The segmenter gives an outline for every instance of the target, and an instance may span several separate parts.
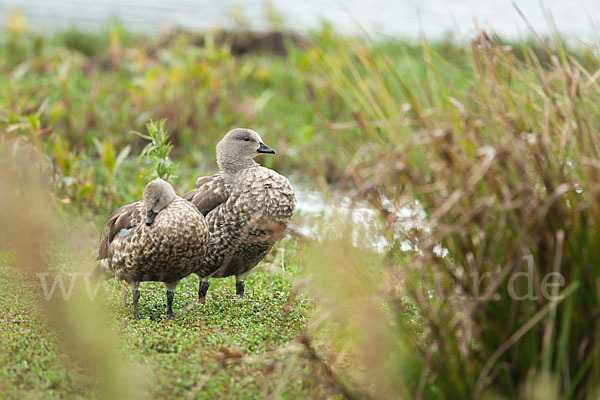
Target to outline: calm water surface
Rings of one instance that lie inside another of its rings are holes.
[[[424,31],[429,39],[440,38],[451,32],[455,38],[464,39],[471,37],[479,26],[491,29],[504,36],[516,39],[530,31],[509,0],[301,0],[272,0],[269,2],[282,18],[285,27],[303,32],[319,26],[322,21],[328,21],[342,31],[354,32],[364,29],[374,36],[399,36],[416,38]],[[216,27],[235,27],[239,16],[252,28],[265,29],[269,27],[269,20],[265,11],[267,2],[263,0],[127,0],[1,0],[0,5],[0,19],[15,9],[20,9],[32,24],[50,29],[74,25],[80,27],[93,29],[103,26],[113,17],[117,17],[133,30],[152,33],[168,27],[179,26],[191,29],[208,29]],[[600,0],[516,0],[515,2],[527,17],[529,22],[538,33],[547,34],[549,30],[544,8],[551,13],[559,30],[572,40],[597,41],[600,36]]]

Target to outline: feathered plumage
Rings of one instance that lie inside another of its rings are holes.
[[[275,153],[265,145],[256,132],[246,129],[235,129],[227,134],[217,147],[217,159],[222,171],[212,176],[202,177],[197,180],[196,188],[185,194],[183,198],[193,203],[205,217],[208,224],[210,235],[210,245],[207,255],[198,265],[195,272],[201,279],[199,295],[202,300],[208,288],[207,277],[219,277],[236,276],[236,290],[239,295],[243,295],[245,278],[271,249],[275,242],[285,235],[285,231],[295,208],[296,201],[294,192],[287,178],[270,169],[260,166],[251,159],[260,153]]]
[[[189,202],[175,195],[171,186],[163,180],[155,180],[148,185],[144,193],[144,200],[120,207],[109,218],[103,230],[103,239],[100,246],[97,259],[100,263],[100,268],[104,268],[121,280],[125,280],[132,286],[136,318],[140,318],[137,311],[138,287],[140,281],[159,281],[165,283],[169,302],[168,319],[172,316],[171,302],[174,290],[180,280],[192,273],[205,255],[208,248],[209,240],[208,226],[202,214]]]

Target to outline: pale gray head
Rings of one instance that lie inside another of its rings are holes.
[[[275,154],[275,150],[265,145],[259,135],[253,130],[241,128],[236,128],[227,133],[221,141],[217,145],[217,162],[219,166],[224,172],[235,173],[256,164],[252,159],[262,153]]]
[[[146,187],[143,193],[143,203],[147,212],[146,221],[146,225],[150,226],[153,222],[157,214],[171,203],[177,197],[175,192],[171,185],[163,179],[157,178],[149,183]]]

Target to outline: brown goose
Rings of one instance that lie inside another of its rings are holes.
[[[142,201],[120,207],[109,218],[102,232],[106,232],[101,243],[97,259],[99,263],[95,273],[107,273],[129,283],[132,289],[135,319],[139,319],[138,302],[140,297],[139,283],[143,281],[163,281],[167,289],[167,299],[168,305],[167,320],[173,317],[172,305],[175,289],[180,280],[193,272],[195,266],[199,263],[206,253],[209,241],[208,226],[202,214],[189,202],[176,195],[171,185],[162,179],[156,179],[148,184],[144,191]]]
[[[296,203],[295,194],[287,178],[270,169],[261,166],[252,159],[262,153],[275,154],[274,150],[265,145],[257,133],[249,129],[238,128],[228,132],[217,145],[217,162],[221,171],[215,175],[199,178],[196,183],[196,188],[185,194],[183,198],[193,203],[206,218],[210,233],[210,245],[207,255],[199,264],[195,272],[200,277],[199,300],[204,301],[209,285],[207,281],[208,277],[225,277],[236,275],[236,293],[243,298],[244,292],[244,280],[271,249],[274,243],[284,236],[286,227],[292,216]]]

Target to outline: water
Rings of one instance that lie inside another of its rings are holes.
[[[505,37],[516,39],[530,32],[526,25],[509,0],[304,0],[271,0],[270,3],[282,17],[284,26],[299,31],[305,31],[319,26],[321,21],[326,20],[343,32],[356,32],[363,28],[375,37],[386,36],[397,36],[416,38],[423,32],[431,39],[442,38],[450,32],[459,40],[472,37],[479,26],[491,29]],[[3,0],[0,4],[0,19],[15,9],[19,9],[25,14],[32,25],[53,29],[68,26],[94,29],[103,26],[113,17],[118,17],[129,29],[150,33],[158,32],[162,28],[177,26],[198,30],[220,27],[232,28],[237,25],[235,15],[242,15],[245,22],[253,29],[268,29],[269,23],[264,0],[241,1],[237,0],[127,0]],[[599,31],[600,0],[514,0],[538,34],[549,34],[549,26],[541,5],[551,12],[560,32],[570,39],[598,42]]]
[[[379,213],[364,202],[356,201],[346,195],[339,193],[333,193],[331,198],[326,198],[309,184],[305,183],[300,184],[292,181],[293,186],[296,193],[297,205],[293,229],[312,239],[323,239],[329,228],[339,229],[346,222],[352,222],[345,228],[352,229],[352,237],[355,245],[360,243],[380,252],[386,251],[390,244]],[[421,207],[417,204],[412,204],[402,208],[396,213],[397,219],[395,225],[398,230],[394,235],[394,239],[400,239],[404,236],[400,230],[416,228],[422,230],[429,231],[423,223],[425,215]],[[401,245],[402,250],[408,251],[412,248],[409,242],[403,241]]]
[[[326,235],[329,229],[341,226],[343,222],[351,221],[352,236],[355,244],[362,243],[381,252],[389,245],[388,240],[378,230],[379,225],[378,214],[366,204],[353,202],[351,198],[337,193],[334,198],[326,199],[316,190],[309,185],[303,185],[293,184],[296,193],[297,205],[294,229],[307,237],[314,239],[325,239],[321,235]]]

